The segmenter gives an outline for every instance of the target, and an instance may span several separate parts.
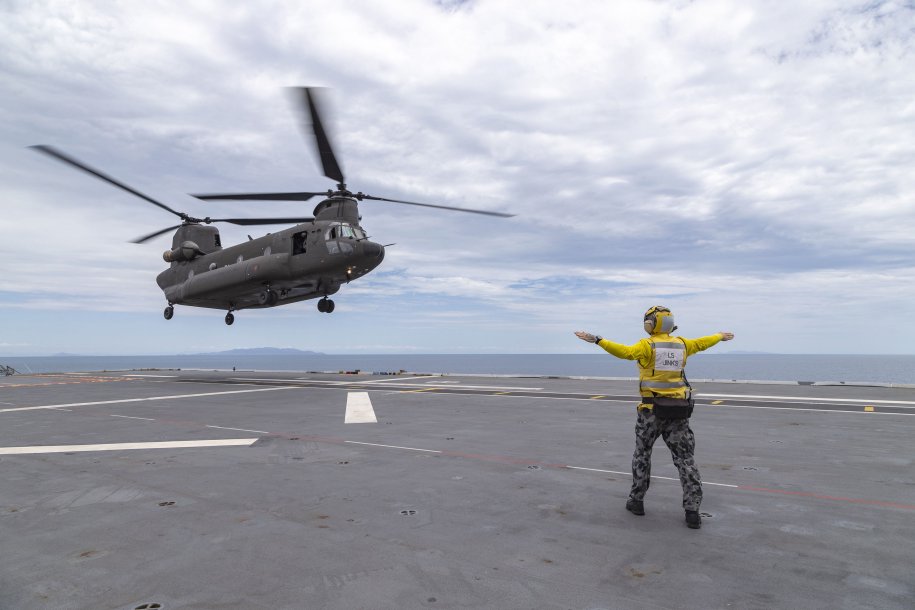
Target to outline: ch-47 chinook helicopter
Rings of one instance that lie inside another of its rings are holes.
[[[504,217],[511,214],[390,199],[349,191],[321,119],[316,88],[296,88],[292,91],[310,122],[324,175],[337,182],[336,188],[321,192],[263,193],[192,195],[202,200],[249,200],[304,201],[316,196],[325,197],[314,209],[312,218],[196,218],[172,208],[49,146],[40,145],[33,148],[124,190],[179,217],[182,223],[136,238],[132,243],[143,243],[176,228],[171,248],[162,255],[170,267],[158,275],[157,282],[168,302],[163,314],[167,321],[173,317],[175,304],[226,310],[225,323],[230,326],[234,321],[234,310],[272,307],[318,298],[317,309],[327,314],[334,310],[334,301],[329,299],[341,286],[370,272],[382,262],[385,252],[384,245],[369,240],[361,224],[358,202],[367,199]],[[295,226],[242,243],[223,248],[217,227],[208,226],[216,221],[240,225],[296,224]]]

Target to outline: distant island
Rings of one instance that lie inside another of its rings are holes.
[[[293,348],[284,348],[262,347],[260,348],[238,348],[224,351],[204,353],[190,354],[197,356],[214,356],[218,355],[239,356],[262,355],[326,355],[320,352],[301,350]]]

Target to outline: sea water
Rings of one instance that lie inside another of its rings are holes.
[[[198,369],[252,371],[316,371],[386,373],[405,371],[430,373],[546,376],[637,377],[637,368],[634,362],[617,359],[607,354],[477,354],[333,355],[311,354],[276,355],[207,355],[0,357],[0,365],[10,366],[22,373],[80,372],[152,369]],[[700,353],[689,358],[686,371],[690,379],[743,380],[777,381],[915,384],[915,355],[832,355],[724,354]]]

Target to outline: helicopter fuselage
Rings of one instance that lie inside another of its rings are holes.
[[[179,227],[174,236],[171,251],[166,251],[164,258],[172,263],[169,268],[158,275],[157,282],[169,303],[231,311],[252,308],[272,307],[335,294],[342,285],[367,274],[379,265],[384,257],[384,246],[369,240],[360,226],[356,201],[348,198],[332,198],[318,205],[314,220],[223,249],[217,228],[198,224],[189,224]]]
[[[168,302],[163,314],[167,321],[173,318],[175,304],[226,310],[225,323],[233,324],[235,310],[273,307],[319,297],[317,308],[322,313],[333,313],[336,304],[328,296],[336,293],[342,285],[369,273],[383,261],[385,247],[369,240],[360,225],[358,201],[371,200],[504,217],[512,214],[388,198],[347,190],[346,181],[321,117],[318,88],[294,88],[303,115],[310,124],[316,150],[324,176],[335,181],[337,189],[318,192],[222,193],[191,195],[201,200],[307,201],[314,197],[323,197],[311,217],[261,218],[198,218],[173,208],[50,146],[37,144],[34,149],[146,201],[180,218],[181,224],[164,228],[135,239],[133,243],[144,243],[176,229],[171,248],[163,257],[171,266],[157,276],[157,282]],[[221,222],[245,226],[276,224],[295,224],[290,228],[223,249],[218,230],[209,225]]]

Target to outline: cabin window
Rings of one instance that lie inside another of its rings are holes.
[[[293,255],[306,254],[307,231],[302,231],[293,235]]]
[[[219,233],[218,232],[214,234],[214,243],[216,248],[221,248],[221,242]]]

